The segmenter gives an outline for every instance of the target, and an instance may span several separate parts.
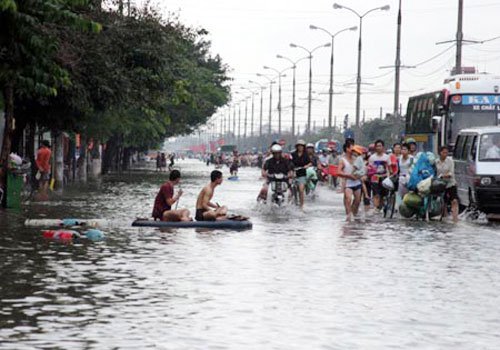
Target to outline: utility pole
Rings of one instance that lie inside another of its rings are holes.
[[[457,46],[456,49],[456,54],[455,73],[457,74],[461,74],[462,72],[462,53],[463,31],[463,0],[459,0],[458,11],[458,21],[456,37]]]
[[[452,75],[463,74],[462,59],[462,47],[464,42],[473,44],[477,44],[482,43],[482,41],[470,40],[465,40],[463,33],[463,0],[458,0],[458,16],[457,31],[455,39],[436,43],[437,45],[444,44],[452,42],[456,43],[456,57],[455,66],[452,71]]]
[[[233,143],[235,142],[236,138],[236,105],[234,105],[233,112]]]
[[[252,93],[252,97],[251,112],[251,128],[250,135],[252,139],[254,135],[253,131],[254,129],[254,99],[255,93]]]
[[[238,144],[240,143],[241,133],[241,100],[238,105],[239,105],[238,112]]]
[[[269,144],[271,144],[272,140],[272,128],[271,124],[272,120],[272,88],[273,82],[271,79],[270,83],[270,87],[269,102],[269,121],[268,130]]]
[[[245,101],[245,109],[244,126],[244,132],[243,137],[246,142],[247,134],[247,130],[248,106],[248,98],[246,98]]]
[[[311,131],[311,114],[312,94],[312,53],[310,53],[309,60],[309,74],[308,95],[308,118],[306,135],[310,135]]]
[[[395,71],[395,82],[394,101],[394,105],[393,114],[397,121],[396,123],[399,124],[398,120],[399,120],[398,112],[399,106],[400,82],[400,75],[401,61],[400,57],[401,43],[401,33],[402,17],[401,4],[401,0],[399,0],[399,7],[397,23],[397,41],[396,48]]]

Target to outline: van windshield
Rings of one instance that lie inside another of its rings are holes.
[[[496,161],[500,162],[500,133],[491,133],[482,135],[479,148],[479,161]]]

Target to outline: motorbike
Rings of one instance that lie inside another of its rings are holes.
[[[271,194],[271,202],[279,206],[281,206],[285,201],[285,194],[287,190],[288,186],[288,180],[286,175],[282,174],[269,174],[268,179],[272,193]]]

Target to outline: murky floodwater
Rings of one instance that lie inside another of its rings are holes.
[[[239,182],[226,181],[216,192],[217,201],[228,205],[235,211],[252,217],[254,229],[245,232],[180,230],[161,232],[157,229],[136,229],[129,226],[133,218],[149,216],[156,189],[167,175],[140,174],[108,179],[89,188],[68,190],[63,199],[46,205],[32,205],[23,214],[0,212],[0,349],[377,349],[386,348],[451,349],[500,349],[500,226],[491,225],[408,222],[370,218],[364,223],[345,223],[340,194],[322,188],[315,203],[307,203],[306,215],[291,209],[270,212],[254,203],[259,186],[257,169],[242,169]],[[105,242],[62,244],[41,239],[40,229],[23,228],[24,217],[66,217],[105,218],[111,221]],[[180,162],[185,179],[182,186],[185,193],[179,204],[193,210],[196,193],[208,179],[209,168],[196,161]]]

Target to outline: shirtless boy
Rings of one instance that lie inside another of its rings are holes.
[[[211,202],[213,197],[215,188],[223,182],[223,177],[222,173],[218,170],[211,171],[211,182],[202,189],[197,199],[196,206],[196,214],[195,219],[198,221],[206,221],[227,220],[227,206],[220,206]]]

